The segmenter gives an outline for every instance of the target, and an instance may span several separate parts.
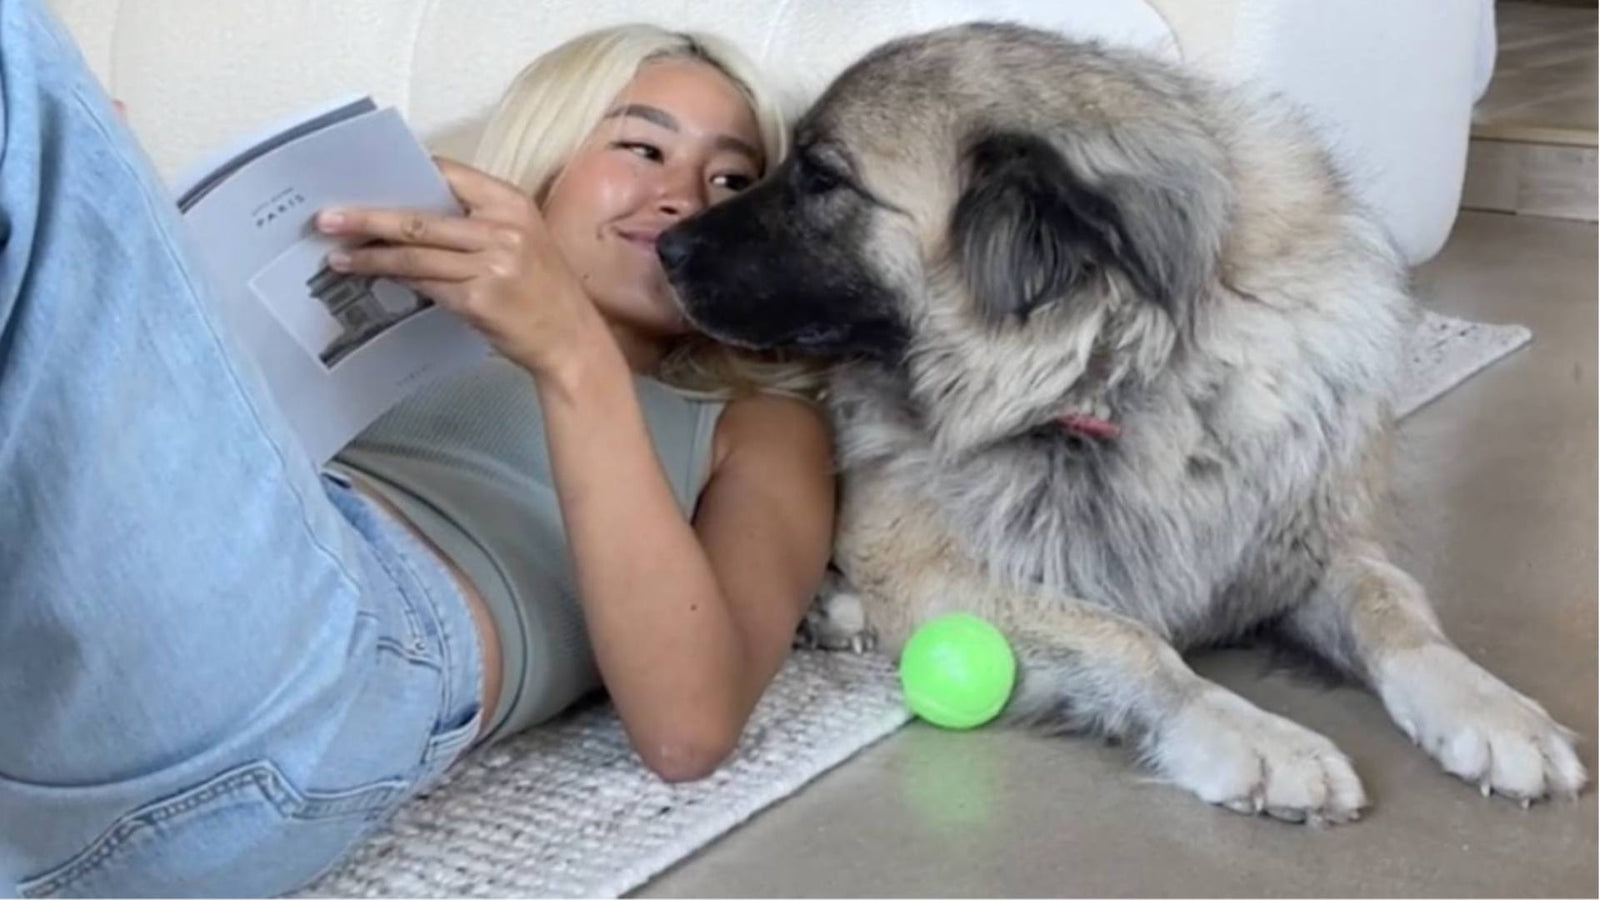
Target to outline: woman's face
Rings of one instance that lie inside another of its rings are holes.
[[[542,208],[551,235],[600,311],[613,325],[649,342],[658,341],[687,331],[656,255],[656,236],[676,222],[747,187],[762,174],[761,136],[753,113],[737,88],[717,70],[699,61],[670,59],[647,62],[556,178]]]

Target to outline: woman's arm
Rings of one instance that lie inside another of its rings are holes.
[[[600,671],[633,745],[650,768],[671,781],[708,775],[734,747],[755,704],[784,659],[796,628],[824,573],[832,536],[834,494],[829,438],[818,412],[800,402],[766,396],[732,403],[722,416],[712,472],[692,524],[683,518],[653,450],[626,366],[597,364],[578,378],[539,381],[553,466],[583,607]]]
[[[732,749],[759,695],[778,668],[824,570],[831,542],[834,497],[829,438],[819,413],[803,403],[766,397],[732,403],[719,423],[713,471],[693,521],[685,521],[655,454],[626,361],[604,322],[549,239],[538,211],[515,187],[458,163],[439,164],[469,214],[461,217],[366,209],[327,210],[317,225],[327,233],[385,241],[330,255],[330,266],[345,271],[404,279],[481,330],[502,354],[533,373],[544,411],[553,470],[586,617],[599,667],[633,744],[647,765],[667,779],[687,779],[706,774]]]

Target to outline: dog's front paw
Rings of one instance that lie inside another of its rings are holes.
[[[1365,792],[1348,759],[1328,739],[1293,722],[1264,711],[1222,689],[1212,687],[1190,702],[1160,730],[1151,759],[1161,773],[1205,800],[1245,814],[1265,813],[1282,820],[1315,824],[1341,823],[1356,819],[1366,804]]]
[[[1587,781],[1586,772],[1574,749],[1574,733],[1555,722],[1539,704],[1514,690],[1453,648],[1442,644],[1410,650],[1388,662],[1380,674],[1379,692],[1396,723],[1418,744],[1438,760],[1445,770],[1479,787],[1486,797],[1495,792],[1526,804],[1551,796],[1574,798]]]
[[[861,598],[851,590],[847,581],[831,571],[801,623],[795,638],[795,646],[808,649],[847,650],[857,653],[866,653],[875,649],[877,644],[876,633],[868,623]]]

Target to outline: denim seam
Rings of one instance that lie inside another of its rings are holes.
[[[461,702],[449,695],[459,686],[450,683],[455,671],[454,661],[457,648],[453,647],[452,629],[446,627],[440,603],[428,581],[419,575],[406,557],[400,556],[396,562],[412,574],[438,625],[442,653],[441,666],[445,677],[442,681],[440,709],[441,715],[449,713]],[[430,740],[425,751],[424,764],[430,764],[442,756],[458,753],[462,747],[469,746],[479,730],[463,728],[457,740]],[[478,707],[477,718],[493,714],[480,706],[485,676],[483,658],[480,649],[476,683],[466,686],[472,691],[466,702]],[[476,625],[474,621],[471,639],[476,642]]]
[[[455,689],[451,628],[447,627],[440,605],[426,578],[422,576],[412,564],[406,550],[392,535],[384,535],[383,539],[395,553],[374,553],[380,566],[393,577],[395,572],[391,565],[402,568],[411,579],[408,583],[394,576],[403,604],[408,607],[413,600],[413,588],[428,605],[434,621],[440,648],[438,670],[441,676],[437,710],[432,731],[445,727],[446,717],[452,714],[458,702],[452,695]],[[469,745],[477,730],[462,727],[453,732],[433,733],[425,743],[420,766],[426,769],[441,757],[457,753],[464,746]],[[478,683],[471,686],[474,692],[467,701],[479,707],[478,717],[484,714],[479,703],[482,692],[482,665],[480,661]],[[370,515],[377,517],[379,512],[370,501],[363,500]],[[403,537],[409,543],[416,542],[408,534]]]
[[[391,552],[381,552],[374,546],[373,558],[395,585],[411,640],[406,655],[423,660],[444,670],[447,662],[442,628],[436,626],[435,631],[439,632],[441,648],[440,659],[435,660],[425,655],[427,650],[426,639],[427,630],[421,620],[421,615],[414,607],[414,599],[407,583],[396,569],[396,565],[404,566],[406,575],[417,581],[416,575],[402,560],[403,549],[392,546],[393,542],[387,534],[379,538],[389,544]],[[369,503],[366,511],[368,516],[376,517]],[[380,642],[399,643],[390,638],[382,638]]]
[[[423,653],[417,652],[415,644],[404,643],[388,636],[382,636],[376,639],[376,647],[389,651],[407,662],[435,669],[440,669],[438,661]]]
[[[441,650],[440,669],[446,676],[441,682],[440,702],[441,718],[450,713],[454,698],[450,696],[457,686],[450,683],[454,670],[453,666],[455,649],[452,645],[451,629],[446,627],[440,604],[426,581],[404,555],[399,555],[396,560],[397,564],[405,569],[420,592],[424,601],[428,603],[438,631]],[[482,687],[480,682],[474,699],[481,697]]]
[[[395,573],[391,565],[401,567],[410,578],[409,582],[427,603],[438,633],[441,650],[439,665],[442,672],[439,708],[441,716],[436,719],[436,726],[443,726],[443,717],[453,705],[453,682],[457,648],[453,646],[453,629],[446,626],[447,619],[438,597],[430,585],[432,581],[420,573],[411,561],[411,556],[400,542],[420,546],[420,542],[408,533],[401,532],[397,538],[395,534],[385,534],[384,539],[396,552],[389,554],[375,554],[379,563],[392,577]],[[480,655],[477,683],[470,685],[472,692],[468,699],[472,703],[478,704],[483,692],[484,667]],[[361,498],[370,516],[388,518],[388,514],[366,498]],[[412,594],[406,584],[396,577],[402,596],[410,600]],[[476,625],[474,621],[472,639],[476,642]],[[461,597],[464,605],[467,598]],[[452,577],[443,572],[445,578]]]
[[[348,814],[367,814],[385,808],[404,790],[404,783],[393,780],[382,781],[348,792],[344,796],[319,799],[292,787],[285,776],[270,762],[263,761],[251,764],[197,790],[181,793],[177,797],[144,810],[138,810],[121,821],[46,881],[21,888],[20,893],[28,897],[47,896],[68,886],[98,867],[139,832],[227,795],[253,787],[285,817],[310,821]]]

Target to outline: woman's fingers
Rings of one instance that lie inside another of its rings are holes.
[[[532,198],[515,185],[472,167],[446,159],[435,157],[435,162],[459,202],[469,210],[469,216],[475,220],[496,222],[534,234],[542,233],[543,221]]]
[[[519,188],[509,183],[473,167],[441,157],[434,157],[434,162],[457,198],[472,211],[497,208],[511,203],[524,204],[528,199]]]
[[[444,308],[457,313],[461,312],[463,284],[458,281],[419,279],[405,279],[398,281],[417,293],[438,303]]]
[[[481,267],[470,255],[454,250],[406,244],[370,244],[364,246],[347,248],[329,254],[328,263],[335,271],[401,280],[456,282],[469,280],[481,274]]]
[[[316,218],[316,227],[324,234],[348,237],[366,237],[389,242],[475,252],[493,241],[492,226],[458,216],[445,216],[410,210],[363,208],[323,209]]]
[[[535,372],[548,370],[566,354],[575,352],[570,336],[582,330],[593,316],[585,293],[551,241],[534,202],[513,185],[472,168],[446,160],[437,160],[440,171],[467,212],[465,217],[378,208],[344,208],[325,210],[316,219],[320,231],[359,245],[331,252],[327,262],[336,271],[389,278],[411,285],[483,333],[499,351]]]

